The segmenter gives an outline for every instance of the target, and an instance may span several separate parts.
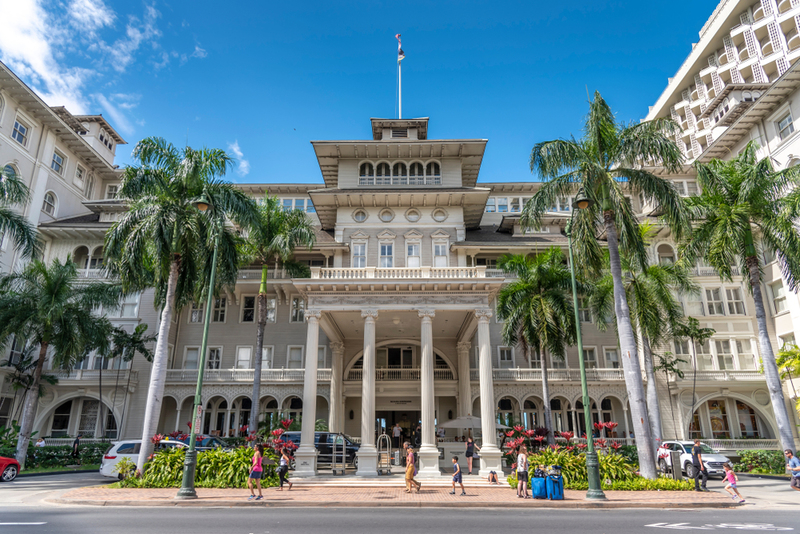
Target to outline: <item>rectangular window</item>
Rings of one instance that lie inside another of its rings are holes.
[[[303,346],[296,346],[292,347],[288,347],[287,362],[287,368],[292,369],[299,369],[303,368]]]
[[[773,295],[773,302],[776,314],[784,312],[787,308],[786,295],[786,291],[782,281],[778,281],[769,285]]]
[[[73,183],[81,188],[84,184],[84,179],[86,172],[84,168],[77,164],[74,178]]]
[[[747,339],[739,339],[735,340],[737,352],[737,357],[738,365],[740,370],[751,370],[755,369],[755,363],[751,340]]]
[[[412,268],[420,268],[420,243],[409,243],[407,246],[407,267]]]
[[[510,201],[510,211],[513,213],[517,213],[521,212],[521,207],[520,198],[518,197],[513,197]]]
[[[497,198],[497,212],[503,213],[507,213],[508,211],[508,198]]]
[[[496,210],[495,199],[490,197],[487,201],[486,205],[485,212],[490,213],[494,213]]]
[[[226,298],[219,298],[215,299],[214,308],[212,314],[212,322],[225,322],[226,312]]]
[[[326,369],[328,368],[326,356],[326,346],[318,346],[318,354],[317,369]]]
[[[54,151],[51,163],[51,168],[60,175],[63,175],[64,165],[65,156],[57,151]]]
[[[535,351],[530,351],[530,367],[536,369],[541,369],[542,365],[541,354],[539,354]]]
[[[353,243],[353,268],[366,268],[366,243]]]
[[[731,344],[729,340],[716,340],[715,344],[717,355],[717,362],[719,370],[730,370],[734,369],[733,362],[733,354],[731,348]]]
[[[597,361],[595,349],[592,348],[583,350],[584,354],[585,369],[597,369]]]
[[[127,295],[122,300],[120,308],[111,310],[106,315],[111,318],[131,318],[138,317],[139,293]]]
[[[513,349],[509,347],[499,347],[499,368],[504,369],[509,369],[513,367]]]
[[[381,268],[393,268],[393,243],[381,243],[380,246],[380,264],[379,264]]]
[[[605,349],[605,360],[606,368],[615,369],[620,369],[619,355],[617,349]]]
[[[295,199],[294,202],[294,208],[303,211],[305,211],[305,199]]]
[[[203,323],[203,306],[196,303],[192,301],[189,317],[189,323]]]
[[[785,139],[794,132],[794,128],[791,113],[788,113],[777,122],[777,127],[781,141]]]
[[[21,361],[25,344],[23,339],[15,335],[13,338],[9,355],[9,363],[13,365]]]
[[[740,288],[726,288],[726,295],[729,315],[745,315],[744,303]]]
[[[686,370],[691,368],[691,354],[689,344],[689,340],[681,340],[675,339],[674,342],[675,357],[684,361],[677,364],[679,369]]]
[[[118,186],[116,185],[110,185],[107,187],[106,198],[106,199],[110,200],[112,199],[116,199],[118,190]]]
[[[558,200],[559,208],[560,211],[565,212],[569,212],[571,208],[571,205],[568,198],[564,197],[560,197]]]
[[[262,347],[262,369],[273,369],[273,363],[274,347],[270,346]]]
[[[290,322],[296,323],[300,323],[304,322],[304,317],[305,301],[300,297],[293,297],[291,303],[291,307]]]
[[[237,352],[235,366],[238,369],[248,369],[252,368],[251,365],[252,347],[238,347]]]
[[[315,208],[311,200],[312,199],[308,199],[306,203],[306,212],[309,213],[315,213]]]
[[[710,289],[706,289],[706,297],[708,309],[708,315],[724,315],[724,305],[722,301],[722,294],[720,288],[714,288]]]
[[[217,370],[221,368],[221,358],[222,348],[209,348],[207,360],[207,364],[206,368],[209,369]]]
[[[592,317],[591,312],[588,306],[588,300],[583,297],[579,297],[578,301],[579,315],[581,322],[592,322]]]
[[[184,369],[198,369],[199,352],[199,348],[186,348],[186,355],[184,361]]]
[[[711,353],[710,344],[708,340],[702,344],[696,345],[697,357],[697,368],[700,370],[714,370],[713,357]]]
[[[434,267],[448,267],[447,244],[434,244]]]
[[[256,306],[256,296],[243,296],[242,299],[242,317],[241,322],[255,322]]]
[[[293,199],[283,199],[282,204],[284,211],[292,210],[293,206]]]
[[[29,127],[23,123],[16,119],[14,126],[12,134],[12,138],[19,142],[23,146],[27,146],[29,131]]]

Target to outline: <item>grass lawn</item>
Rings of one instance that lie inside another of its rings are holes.
[[[99,470],[101,464],[88,464],[86,465],[63,466],[47,468],[35,468],[22,470],[20,474],[43,473],[68,473],[80,470]]]

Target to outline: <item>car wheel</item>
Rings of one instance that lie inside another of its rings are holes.
[[[687,462],[685,465],[684,469],[688,478],[694,478],[695,476],[695,469],[692,463]]]
[[[664,459],[660,459],[658,463],[659,469],[662,473],[667,474],[668,472],[668,467],[666,462]]]
[[[2,481],[7,482],[11,482],[17,477],[18,471],[17,467],[14,465],[8,465],[2,474]]]
[[[293,458],[291,458],[289,462],[289,467],[291,470],[295,470],[296,468],[296,460]]]
[[[358,457],[356,456],[354,456],[353,463],[353,467],[357,469],[358,469]]]

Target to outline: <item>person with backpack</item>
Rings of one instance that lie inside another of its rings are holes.
[[[255,447],[255,452],[252,461],[252,466],[248,478],[248,487],[251,493],[250,497],[248,497],[248,501],[253,500],[262,500],[263,497],[261,485],[261,481],[263,474],[263,469],[262,465],[263,457],[263,445],[258,443]],[[253,485],[254,479],[258,489],[258,497],[255,496]]]

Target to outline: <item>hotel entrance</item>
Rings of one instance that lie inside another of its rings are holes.
[[[395,411],[376,411],[376,426],[378,435],[385,433],[391,437],[393,436],[393,428],[396,423],[400,425],[402,432],[400,446],[402,446],[403,441],[409,441],[413,444],[414,440],[410,438],[420,421],[421,412],[416,410],[397,410]],[[395,447],[394,439],[391,446]]]

